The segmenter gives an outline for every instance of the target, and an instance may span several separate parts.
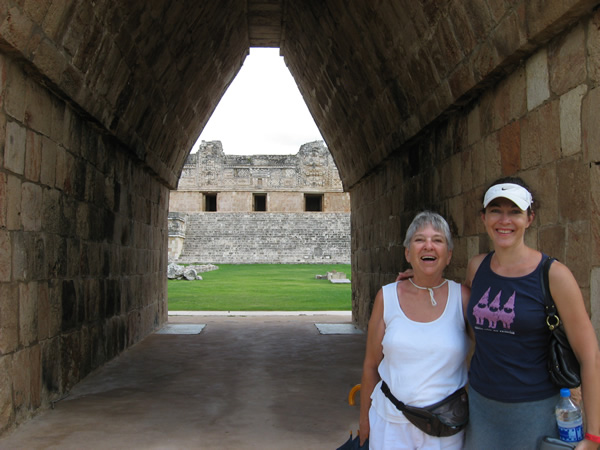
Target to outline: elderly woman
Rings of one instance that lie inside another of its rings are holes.
[[[465,431],[442,437],[432,436],[411,423],[393,402],[394,398],[409,406],[424,407],[437,403],[465,385],[467,381],[466,357],[469,348],[464,311],[469,297],[469,290],[457,283],[443,278],[443,272],[451,260],[453,243],[447,222],[438,214],[427,211],[418,214],[409,226],[404,243],[406,260],[410,263],[414,272],[413,278],[383,286],[376,296],[368,328],[367,344],[361,385],[360,426],[361,445],[368,437],[370,449],[462,449]]]

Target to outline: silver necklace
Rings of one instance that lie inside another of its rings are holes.
[[[436,306],[438,304],[437,303],[434,298],[434,294],[433,290],[441,287],[449,280],[445,279],[440,285],[433,287],[423,287],[416,284],[412,279],[413,278],[408,278],[412,285],[418,289],[424,290],[428,290],[429,292],[432,306]]]

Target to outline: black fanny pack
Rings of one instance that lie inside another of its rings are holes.
[[[423,408],[411,406],[405,404],[394,397],[386,383],[383,381],[381,387],[384,394],[405,416],[411,423],[430,436],[441,437],[451,436],[457,433],[466,427],[469,419],[469,410],[467,393],[465,387],[461,388],[439,402]]]

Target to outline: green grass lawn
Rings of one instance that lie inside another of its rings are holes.
[[[221,264],[218,270],[201,273],[203,281],[168,280],[168,310],[173,311],[301,311],[351,310],[351,284],[334,284],[326,280],[314,279],[317,274],[324,275],[330,271],[344,272],[350,280],[350,265],[339,264],[325,265],[303,264],[296,265],[288,264],[259,264],[235,265]]]

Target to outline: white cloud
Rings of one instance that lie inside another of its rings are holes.
[[[228,88],[200,136],[199,141],[221,140],[224,152],[228,154],[295,154],[304,143],[322,139],[319,131],[302,98],[293,78],[279,53],[279,49],[252,48],[237,76]],[[195,145],[191,152],[196,151]]]

